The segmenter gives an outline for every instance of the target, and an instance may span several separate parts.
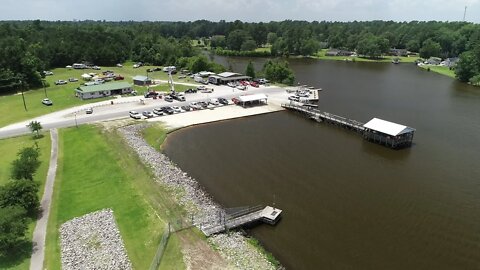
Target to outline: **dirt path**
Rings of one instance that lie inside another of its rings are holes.
[[[53,189],[56,173],[57,166],[58,148],[58,134],[57,129],[50,129],[51,141],[51,154],[49,166],[43,197],[41,201],[41,216],[38,220],[35,227],[33,235],[33,248],[31,260],[30,265],[30,270],[41,270],[43,267],[44,258],[45,254],[45,242],[47,226]]]

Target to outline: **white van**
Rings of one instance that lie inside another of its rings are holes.
[[[215,105],[215,106],[219,105],[219,100],[216,98],[212,98],[209,100],[209,104]]]

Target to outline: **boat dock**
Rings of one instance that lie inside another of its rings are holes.
[[[322,112],[310,104],[305,104],[297,102],[291,102],[280,105],[284,108],[302,113],[305,116],[318,122],[324,122],[339,126],[356,132],[361,134],[365,140],[371,141],[394,149],[398,148],[407,147],[412,145],[415,129],[413,128],[387,121],[376,118],[374,118],[367,123],[366,124],[361,122],[336,115],[326,112]]]
[[[258,207],[249,208],[243,211],[238,212],[235,214],[221,217],[221,221],[220,224],[215,225],[207,227],[201,229],[206,236],[209,236],[252,223],[260,221],[267,223],[271,225],[275,225],[281,216],[282,210],[269,206],[264,207],[262,206],[256,206]]]
[[[326,112],[322,112],[319,110],[311,106],[306,106],[298,105],[293,102],[289,104],[282,104],[282,107],[287,109],[294,110],[301,113],[305,114],[308,118],[312,119],[318,122],[322,122],[322,121],[339,126],[359,132],[362,132],[366,129],[363,127],[364,123],[357,121]]]

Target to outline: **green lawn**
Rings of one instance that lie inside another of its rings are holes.
[[[163,143],[167,136],[168,132],[161,124],[153,124],[143,130],[142,133],[143,137],[147,142],[150,145],[156,150],[160,150]]]
[[[260,52],[271,52],[271,46],[266,46],[268,47],[260,47],[255,49],[255,51]]]
[[[63,109],[79,105],[105,100],[110,98],[104,98],[85,100],[81,100],[74,95],[74,90],[83,83],[80,76],[84,73],[94,72],[99,73],[106,70],[111,70],[125,77],[125,81],[133,83],[132,78],[137,75],[147,75],[146,69],[153,67],[151,66],[145,66],[134,69],[132,63],[126,63],[123,68],[113,67],[104,67],[98,71],[89,69],[81,70],[62,68],[52,69],[53,75],[47,76],[46,80],[50,86],[46,88],[47,95],[53,102],[54,106],[45,106],[40,102],[45,96],[45,92],[43,88],[24,92],[27,109],[25,112],[21,94],[0,96],[0,114],[5,116],[0,119],[0,127],[17,122],[33,118],[42,115]],[[154,79],[168,80],[168,75],[164,72],[158,71],[156,72],[150,72],[148,76]],[[68,80],[68,78],[76,78],[80,81],[66,84],[67,85],[55,85],[54,82],[58,80]],[[183,79],[177,79],[181,75],[177,74],[173,76],[175,82],[186,82],[193,83],[193,79],[188,77]],[[146,87],[141,87],[135,86],[135,89],[141,93],[146,92]],[[176,89],[182,91],[190,87],[177,84]],[[168,90],[168,84],[163,84],[157,88],[163,91]]]
[[[4,185],[9,181],[10,175],[10,165],[13,160],[16,159],[18,151],[24,147],[32,146],[35,143],[31,136],[23,136],[12,138],[0,140],[0,160],[0,185]],[[49,164],[51,142],[49,133],[45,133],[42,138],[35,140],[37,142],[40,149],[40,156],[41,164],[34,178],[34,180],[40,183],[39,193],[39,197],[43,196],[43,191]],[[0,258],[0,269],[13,269],[17,270],[29,269],[31,251],[31,247],[29,247],[28,252],[21,256],[14,258]],[[36,221],[32,220],[29,225],[29,229],[27,233],[29,239],[31,240]]]
[[[427,70],[437,73],[453,78],[456,78],[455,71],[448,68],[449,67],[443,66],[437,66],[423,65],[421,67]]]
[[[393,58],[397,58],[397,57],[391,56],[384,56],[383,58],[379,59],[373,59],[360,57],[340,56],[326,56],[325,54],[327,50],[328,49],[321,49],[317,54],[312,57],[314,58],[324,60],[346,61],[346,59],[349,61],[370,62],[391,62]],[[412,63],[416,61],[420,57],[414,56],[412,57],[398,57],[399,58],[401,63]]]

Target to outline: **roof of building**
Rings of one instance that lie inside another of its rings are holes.
[[[130,83],[126,82],[114,82],[110,83],[106,83],[97,85],[87,86],[82,86],[76,89],[79,91],[85,93],[101,91],[108,91],[121,89],[133,87]]]
[[[262,100],[267,100],[267,96],[264,94],[252,94],[254,95],[249,95],[239,96],[239,98],[238,98],[240,102],[248,102]]]
[[[219,73],[218,76],[226,78],[236,76],[241,76],[241,74],[232,72],[222,72],[224,73]]]
[[[145,82],[149,80],[152,80],[146,76],[140,75],[138,75],[132,78],[134,79],[132,80],[137,81],[141,81]]]
[[[376,118],[374,118],[367,123],[363,125],[366,128],[373,130],[378,131],[385,134],[393,136],[397,136],[402,134],[407,133],[414,131],[415,131],[415,129],[402,125]]]

